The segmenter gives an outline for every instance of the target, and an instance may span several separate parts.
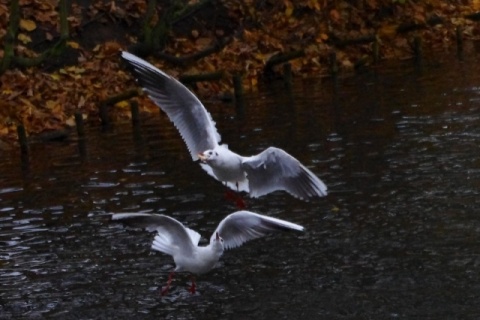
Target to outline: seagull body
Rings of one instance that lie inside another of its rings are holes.
[[[213,175],[217,180],[232,183],[236,183],[235,187],[239,190],[248,192],[248,184],[247,175],[244,169],[243,170],[244,157],[241,156],[231,151],[223,145],[217,145],[213,150],[209,150],[198,154],[198,158],[201,160],[203,164],[206,164],[210,167],[205,166],[206,172],[210,169]]]
[[[220,144],[221,140],[211,116],[196,96],[182,84],[178,81],[144,60],[127,52],[122,52],[122,56],[132,68],[139,83],[152,101],[164,111],[179,131],[194,161],[200,160],[202,168],[210,175],[222,182],[235,191],[245,191],[252,197],[259,197],[277,190],[283,190],[298,198],[305,200],[312,197],[320,197],[327,195],[327,187],[319,178],[297,160],[286,152],[278,148],[270,147],[258,155],[246,157],[237,154],[229,150],[227,145]]]
[[[303,227],[297,224],[283,220],[258,214],[250,211],[238,211],[229,215],[221,221],[211,237],[208,246],[197,246],[201,237],[199,233],[185,226],[175,219],[166,215],[141,213],[120,213],[112,215],[112,220],[119,221],[134,227],[144,228],[148,231],[157,231],[152,245],[152,249],[172,256],[176,266],[173,272],[189,272],[195,274],[203,274],[213,269],[225,250],[238,247],[247,241],[259,238],[278,230],[289,230],[304,231]],[[169,278],[167,288],[162,290],[162,294],[167,291],[171,281],[172,273]],[[195,285],[192,277],[191,293],[195,293]]]

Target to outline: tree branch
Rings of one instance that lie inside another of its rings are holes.
[[[281,52],[274,55],[270,57],[270,58],[266,63],[264,69],[264,75],[268,77],[272,76],[274,74],[273,67],[279,64],[284,63],[293,59],[301,57],[305,55],[305,52],[302,50],[295,50],[297,51],[293,51],[286,53]]]

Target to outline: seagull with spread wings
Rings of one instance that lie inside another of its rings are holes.
[[[270,147],[256,155],[244,157],[233,152],[224,144],[220,144],[221,140],[211,116],[197,97],[180,82],[141,58],[127,52],[122,52],[122,57],[130,66],[140,85],[154,103],[164,111],[180,133],[194,161],[200,160],[202,168],[209,174],[235,191],[245,191],[252,197],[259,197],[278,190],[283,190],[297,198],[305,200],[314,197],[321,197],[327,195],[327,187],[315,174],[304,166],[295,158],[283,150],[275,147]]]
[[[229,215],[222,220],[210,238],[210,243],[205,246],[199,246],[200,234],[182,224],[174,218],[161,214],[135,213],[118,213],[112,215],[112,220],[121,222],[134,227],[144,228],[148,231],[157,231],[151,248],[172,256],[176,266],[174,270],[169,276],[167,286],[160,291],[162,295],[167,293],[171,283],[174,272],[189,272],[193,274],[203,274],[213,269],[225,250],[235,248],[250,240],[262,237],[275,231],[288,230],[304,231],[303,227],[297,224],[276,218],[270,217],[247,211],[238,211]],[[196,289],[195,281],[192,274],[192,284],[190,288],[190,293],[195,293]]]

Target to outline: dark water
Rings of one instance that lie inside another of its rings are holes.
[[[249,98],[243,117],[238,117],[233,106],[206,101],[224,141],[234,150],[245,155],[256,153],[269,145],[282,147],[306,164],[326,182],[330,191],[329,197],[305,203],[280,192],[248,201],[249,210],[290,220],[306,227],[306,233],[288,233],[253,241],[238,249],[226,252],[219,267],[197,279],[198,295],[188,294],[189,276],[178,274],[169,295],[161,298],[159,292],[173,266],[171,258],[149,249],[153,235],[139,230],[126,229],[109,221],[109,213],[134,211],[161,212],[173,216],[208,238],[221,219],[236,209],[223,199],[224,188],[192,162],[178,134],[165,117],[156,115],[144,120],[140,132],[135,133],[128,124],[116,125],[112,133],[101,133],[97,127],[88,129],[87,157],[81,162],[75,141],[32,144],[30,169],[22,172],[16,153],[2,155],[0,169],[0,319],[100,319],[149,318],[162,319],[438,319],[442,318],[475,319],[480,317],[480,222],[478,209],[480,202],[480,63],[462,63],[453,60],[417,71],[406,64],[340,80],[336,84],[329,80],[296,80],[293,98],[280,86],[272,86]]]

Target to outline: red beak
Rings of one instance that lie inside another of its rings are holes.
[[[203,162],[207,161],[206,160],[206,158],[202,153],[198,153],[197,155],[199,159]]]

